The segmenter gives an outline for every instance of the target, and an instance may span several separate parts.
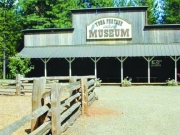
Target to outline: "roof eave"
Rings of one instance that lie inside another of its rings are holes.
[[[69,31],[74,31],[74,28],[47,28],[43,29],[26,29],[21,31],[24,33],[30,33],[43,32],[57,32],[62,31],[60,32]]]
[[[125,7],[112,7],[98,8],[92,8],[78,9],[72,9],[71,11],[72,13],[81,12],[87,12],[102,11],[116,11],[117,9],[117,11],[121,10],[125,11],[123,10],[147,10],[148,6],[140,6],[136,7],[132,6],[129,6]]]
[[[153,25],[145,25],[144,27],[145,29],[158,28],[180,28],[180,24],[155,24]]]

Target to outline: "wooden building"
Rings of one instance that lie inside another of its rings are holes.
[[[147,6],[141,7],[130,7],[108,8],[84,9],[72,9],[72,28],[65,28],[33,29],[23,30],[24,36],[24,47],[20,54],[34,59],[35,66],[35,70],[31,72],[31,75],[35,76],[34,72],[38,76],[55,76],[70,75],[68,76],[77,75],[90,75],[94,74],[97,78],[101,78],[104,82],[120,82],[127,76],[133,77],[133,82],[163,82],[168,78],[178,79],[177,75],[180,65],[178,61],[180,57],[180,25],[178,24],[148,25],[147,18]],[[44,65],[38,61],[39,58],[43,61]],[[42,70],[38,75],[38,68]],[[42,66],[44,66],[45,71],[43,72]]]

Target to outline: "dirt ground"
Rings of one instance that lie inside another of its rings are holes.
[[[19,96],[14,96],[0,95],[0,117],[1,115],[0,122],[0,129],[1,129],[21,118],[26,115],[31,113],[31,95]],[[27,135],[26,131],[27,132],[28,132],[30,128],[30,121],[11,135]]]
[[[65,135],[180,135],[180,127],[179,129],[180,122],[180,87],[178,86],[133,86],[129,87],[109,86],[102,86],[98,88],[97,87],[96,92],[99,98],[91,105],[89,109],[89,113],[87,116],[81,117],[63,134]]]
[[[126,135],[138,135],[142,134],[153,135],[180,135],[180,129],[179,127],[180,123],[180,86],[133,86],[129,87],[109,86],[103,86],[95,88],[99,99],[92,104],[89,109],[89,114],[86,116],[82,116],[63,134],[66,135],[119,135],[117,134]],[[0,129],[1,129],[26,115],[31,113],[31,94],[23,96],[10,96],[0,95]],[[15,135],[26,135],[30,128],[30,123],[28,123],[12,134]]]

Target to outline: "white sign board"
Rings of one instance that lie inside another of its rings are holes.
[[[131,24],[119,18],[109,17],[107,18],[102,18],[94,21],[89,25],[87,27],[87,39],[131,39],[132,37],[132,28]]]

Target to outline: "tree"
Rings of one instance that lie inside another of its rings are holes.
[[[145,0],[147,1],[143,1],[143,5],[144,3],[143,7],[144,5],[147,6],[148,6],[147,13],[148,24],[157,24],[157,16],[154,15],[155,9],[155,5],[154,0]]]
[[[21,57],[17,55],[15,56],[9,57],[9,62],[8,66],[12,75],[13,75],[15,78],[16,74],[20,74],[24,76],[28,73],[33,69],[34,69],[34,66],[31,65],[30,58],[26,57],[27,58],[21,58]]]
[[[164,11],[165,5],[165,1],[163,0],[155,0],[154,3],[155,7],[154,5],[154,17],[156,18],[156,22],[159,24],[165,23],[164,22],[165,10]]]
[[[3,65],[6,67],[7,64],[6,63],[8,59],[9,56],[14,56],[12,55],[16,54],[16,51],[20,45],[21,42],[20,41],[22,36],[21,34],[21,30],[22,30],[20,17],[17,13],[17,8],[15,4],[16,0],[0,0],[0,62],[0,67]],[[3,71],[3,68],[0,68],[0,69],[0,78]],[[5,74],[5,69],[4,72]]]
[[[165,16],[164,23],[169,24],[179,24],[180,22],[180,4],[179,0],[166,0],[165,12],[166,10]]]
[[[19,5],[21,14],[23,18],[24,25],[24,29],[44,28],[62,28],[71,27],[71,13],[70,9],[75,8],[77,5],[75,0],[70,0],[66,1],[62,0],[24,0],[19,0]]]
[[[128,0],[113,0],[113,3],[114,7],[121,7],[129,5],[128,4]]]
[[[108,7],[112,7],[113,5],[113,4],[112,0],[76,0],[77,5],[79,5],[79,8],[97,8]]]
[[[150,24],[154,24],[158,23],[156,21],[157,17],[154,16],[155,6],[154,8],[155,4],[154,6],[154,0],[113,0],[113,3],[114,7],[118,7],[131,6],[148,6],[147,12],[148,14],[147,18],[148,16],[148,23]]]

